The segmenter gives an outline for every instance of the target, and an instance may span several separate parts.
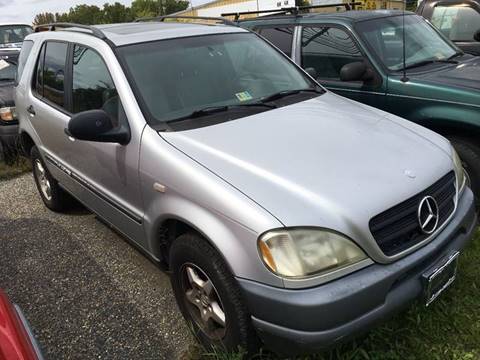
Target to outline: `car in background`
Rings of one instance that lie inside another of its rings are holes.
[[[34,179],[42,201],[52,211],[64,211],[75,197],[169,272],[178,306],[198,339],[207,347],[237,351],[241,348],[254,355],[261,341],[276,352],[303,353],[333,345],[367,329],[418,298],[429,304],[455,280],[458,255],[472,237],[476,224],[475,202],[456,151],[444,137],[406,120],[328,92],[277,49],[256,34],[236,26],[155,21],[92,26],[51,24],[26,38],[34,44],[15,92],[24,153],[31,153]]]
[[[16,116],[13,96],[19,54],[24,38],[33,31],[31,26],[23,24],[0,24],[0,155],[8,164],[16,158],[18,150],[17,142],[18,136],[18,122]]]
[[[27,321],[20,308],[11,302],[4,291],[0,288],[0,359],[11,360],[42,360],[43,358],[39,347]]]
[[[460,47],[464,52],[480,56],[480,0],[424,0],[417,9],[417,13],[427,19],[441,31],[446,36]]]
[[[249,19],[238,22],[241,26],[255,31],[275,45],[329,90],[346,97],[383,110],[420,124],[447,137],[456,148],[469,175],[478,208],[480,200],[480,58],[464,53],[423,18],[411,12],[383,10],[379,11],[348,11],[335,13],[284,15]],[[403,54],[403,24],[405,20],[405,60]]]

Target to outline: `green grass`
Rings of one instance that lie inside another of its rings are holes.
[[[19,157],[13,164],[9,165],[2,161],[0,161],[0,181],[10,179],[20,175],[31,170],[30,162],[23,157]]]
[[[407,310],[372,331],[364,338],[324,353],[301,359],[331,360],[335,359],[348,360],[418,360],[444,360],[449,359],[460,360],[475,360],[480,359],[480,230],[476,235],[472,242],[463,252],[460,259],[458,276],[454,284],[427,308],[422,303],[417,303]],[[192,359],[237,360],[241,358],[238,354],[207,354],[197,349],[189,354]],[[258,356],[259,359],[275,359],[275,356]]]

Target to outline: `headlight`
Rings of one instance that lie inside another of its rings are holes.
[[[302,228],[296,229],[282,229],[270,231],[261,236],[258,241],[259,250],[261,257],[268,268],[276,274],[283,277],[296,278],[301,278],[334,271],[348,266],[354,264],[367,258],[364,252],[355,244],[347,238],[339,234],[326,230]]]
[[[462,162],[455,149],[452,146],[452,157],[454,166],[454,170],[456,175],[457,183],[457,191],[461,190],[465,183],[465,174]]]
[[[0,119],[7,122],[10,121],[16,120],[15,107],[3,107],[1,108],[0,109]]]

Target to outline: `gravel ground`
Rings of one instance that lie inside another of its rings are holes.
[[[81,208],[67,215],[52,213],[44,207],[36,190],[31,173],[11,180],[0,182],[0,288],[5,289],[10,298],[21,307],[30,323],[39,342],[46,359],[171,359],[188,358],[188,353],[193,341],[177,308],[168,277],[124,240],[96,219],[94,215]]]

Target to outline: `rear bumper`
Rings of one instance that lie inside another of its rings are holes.
[[[391,264],[375,264],[340,279],[315,288],[295,290],[277,288],[242,279],[238,279],[252,314],[253,323],[259,335],[267,346],[281,353],[290,355],[320,350],[346,340],[367,330],[379,322],[389,317],[423,295],[422,275],[450,254],[463,249],[473,235],[477,221],[472,192],[466,188],[459,201],[455,216],[437,238],[417,251]]]

